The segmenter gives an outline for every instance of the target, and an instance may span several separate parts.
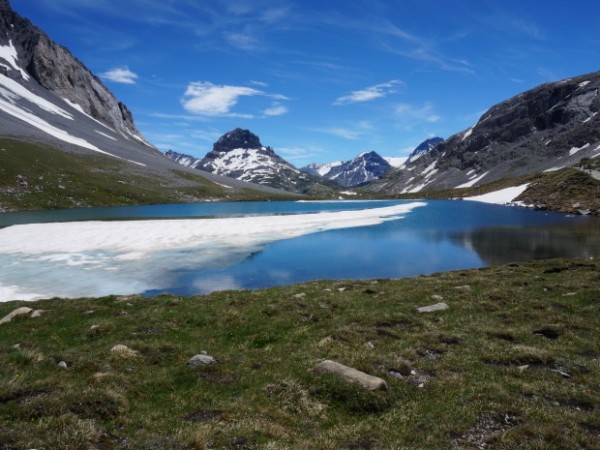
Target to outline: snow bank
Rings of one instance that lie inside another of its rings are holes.
[[[319,231],[374,225],[401,218],[415,208],[427,205],[419,201],[407,204],[361,210],[276,216],[256,216],[236,218],[129,221],[102,222],[98,221],[18,225],[0,229],[0,266],[7,269],[0,272],[0,301],[41,298],[28,292],[42,292],[45,298],[56,296],[73,297],[136,293],[164,287],[161,282],[167,272],[183,267],[222,267],[242,260],[268,243]]]
[[[511,187],[500,190],[477,196],[469,197],[465,197],[464,200],[469,200],[476,201],[493,204],[498,204],[502,205],[513,202],[513,200],[523,193],[529,185],[528,183],[519,186]]]

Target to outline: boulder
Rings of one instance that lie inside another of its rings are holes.
[[[432,305],[422,307],[418,307],[417,310],[420,313],[426,313],[440,311],[446,310],[450,307],[447,304],[442,302],[443,303],[439,303]]]
[[[10,313],[0,320],[0,325],[3,324],[11,322],[16,316],[31,315],[34,311],[34,310],[28,307],[21,307],[14,310]]]
[[[215,358],[207,354],[203,353],[195,355],[188,361],[188,366],[193,368],[196,367],[206,365],[216,364],[216,362]]]
[[[356,383],[369,390],[384,390],[388,387],[385,381],[379,377],[373,376],[331,360],[325,360],[318,363],[314,368],[315,372],[322,374],[333,374],[348,382]]]

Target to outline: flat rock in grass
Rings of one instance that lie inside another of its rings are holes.
[[[198,354],[194,356],[188,361],[188,366],[193,368],[196,367],[206,365],[216,364],[216,362],[215,358],[207,354]]]
[[[28,315],[27,316],[31,315],[34,311],[34,310],[28,307],[21,307],[14,310],[10,313],[0,320],[0,325],[3,324],[11,322],[15,317]]]
[[[438,303],[431,305],[422,307],[418,307],[417,310],[420,313],[428,313],[432,312],[443,311],[449,309],[449,307],[446,303],[440,302],[442,303]]]
[[[332,374],[337,376],[346,381],[359,384],[369,390],[384,390],[388,387],[386,383],[383,379],[365,373],[331,360],[325,360],[319,363],[313,368],[317,373],[324,374]]]
[[[431,295],[431,299],[439,302],[443,300],[443,297],[440,295],[434,294],[436,295]]]

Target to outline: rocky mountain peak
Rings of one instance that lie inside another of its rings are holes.
[[[259,149],[263,147],[258,136],[246,129],[237,128],[225,134],[213,144],[213,152],[224,153],[236,149]]]
[[[444,141],[444,139],[438,137],[434,137],[428,139],[424,141],[416,147],[410,155],[409,154],[408,162],[412,162],[431,151],[435,146]]]

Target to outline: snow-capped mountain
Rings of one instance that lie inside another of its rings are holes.
[[[578,164],[582,158],[600,157],[600,71],[542,85],[518,95],[494,106],[484,113],[475,125],[450,137],[416,159],[412,158],[403,168],[394,171],[368,188],[373,191],[381,193],[411,193],[429,190],[470,187],[485,184],[504,178],[551,171]]]
[[[329,163],[312,163],[308,165],[301,168],[301,170],[313,175],[317,176],[326,177],[329,172],[333,169],[342,165],[344,161],[336,161]]]
[[[327,179],[335,182],[344,187],[355,187],[364,185],[378,179],[393,167],[375,151],[362,153],[350,161],[340,162],[335,162],[327,164],[312,164],[301,168],[306,172],[323,177]]]
[[[410,163],[415,161],[424,155],[428,153],[437,145],[443,141],[443,139],[439,137],[432,137],[434,138],[427,139],[414,149],[414,150],[409,156],[406,163]]]
[[[41,144],[49,152],[85,155],[86,166],[80,165],[82,174],[92,169],[98,174],[97,165],[106,166],[106,160],[126,179],[133,174],[147,177],[165,188],[189,187],[194,183],[186,178],[178,178],[182,168],[170,160],[145,140],[135,125],[132,114],[126,106],[115,97],[99,78],[92,73],[67,49],[52,41],[45,32],[12,10],[8,0],[0,0],[0,136]],[[241,183],[227,183],[241,189],[257,189],[268,190],[258,186],[248,186]],[[207,174],[203,177],[219,182],[223,178]],[[25,175],[27,167],[11,167]],[[6,154],[0,155],[0,167]],[[79,205],[79,199],[73,198],[73,204]],[[70,196],[67,189],[64,196]],[[183,200],[188,198],[181,194]]]
[[[275,153],[271,147],[262,145],[258,136],[247,130],[238,128],[225,134],[213,145],[213,149],[199,162],[184,158],[180,155],[179,161],[191,164],[197,169],[228,177],[298,193],[313,193],[323,189],[329,191],[331,187],[319,179],[301,171]]]
[[[194,169],[199,165],[202,160],[201,158],[196,158],[190,155],[179,153],[172,150],[168,150],[165,154],[166,157],[172,160],[185,167],[188,167]]]

